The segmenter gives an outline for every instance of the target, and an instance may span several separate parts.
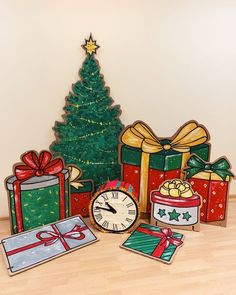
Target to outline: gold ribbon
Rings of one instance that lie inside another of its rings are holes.
[[[146,124],[141,121],[136,121],[133,125],[126,128],[121,136],[121,142],[129,146],[137,148],[141,148],[142,152],[141,160],[140,173],[140,204],[141,212],[146,212],[147,208],[147,202],[148,198],[147,194],[148,188],[148,172],[149,168],[150,154],[159,152],[163,150],[171,150],[183,153],[182,154],[182,158],[181,169],[185,166],[188,159],[190,155],[190,148],[197,145],[204,143],[208,140],[208,134],[204,127],[197,124],[197,122],[193,121],[187,123],[180,128],[174,136],[170,138],[169,144],[161,144],[160,140]],[[180,176],[183,178],[183,175]]]
[[[225,180],[224,180],[218,175],[212,171],[210,170],[206,170],[201,172],[200,172],[196,174],[191,178],[195,178],[207,180],[221,181],[225,181],[229,182],[231,180],[230,176],[227,176]]]
[[[165,196],[178,197],[188,198],[193,196],[193,192],[191,187],[190,184],[179,179],[175,179],[170,181],[169,180],[164,182],[161,186],[159,190],[160,193]]]
[[[83,187],[83,186],[80,181],[79,179],[82,175],[82,170],[79,168],[75,166],[71,165],[67,166],[67,167],[69,171],[69,176],[70,174],[69,178],[70,186],[72,186],[77,189],[81,187]]]

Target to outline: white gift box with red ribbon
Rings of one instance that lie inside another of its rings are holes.
[[[98,239],[90,229],[86,225],[81,217],[76,216],[71,218],[70,218],[32,230],[12,236],[1,241],[4,254],[7,262],[10,275],[20,272],[57,257],[97,241]]]

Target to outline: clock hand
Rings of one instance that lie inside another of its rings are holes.
[[[109,208],[99,207],[101,206],[96,206],[95,209],[99,209],[107,211],[114,213],[112,214],[116,213],[116,211],[114,208],[113,210]]]
[[[111,212],[115,213],[114,214],[118,212],[107,202],[104,203],[110,208]]]

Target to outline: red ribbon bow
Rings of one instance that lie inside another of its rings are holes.
[[[162,228],[161,231],[163,234],[163,236],[161,240],[161,243],[160,243],[165,249],[169,247],[170,244],[172,244],[178,247],[179,246],[183,243],[182,241],[178,239],[173,237],[173,233],[171,229],[169,228]]]
[[[174,237],[173,234],[172,230],[169,228],[161,228],[161,231],[159,232],[151,230],[147,228],[140,227],[136,230],[142,233],[150,235],[156,237],[161,238],[161,239],[157,246],[154,250],[152,254],[152,256],[154,256],[160,258],[163,253],[169,246],[171,244],[175,245],[177,247],[183,244],[183,242],[179,239]]]
[[[87,229],[87,226],[81,227],[77,225],[75,225],[73,229],[67,233],[61,234],[55,225],[52,225],[54,232],[52,231],[42,231],[37,233],[36,236],[38,239],[44,243],[44,246],[49,246],[55,243],[59,240],[61,241],[65,249],[68,251],[70,248],[67,243],[66,244],[65,238],[70,239],[81,240],[85,238],[85,234],[80,232],[84,231],[83,230]],[[47,235],[45,236],[43,238],[43,235]]]
[[[22,156],[22,160],[25,165],[19,165],[15,166],[15,175],[17,179],[13,182],[14,198],[15,203],[16,217],[17,231],[20,232],[24,231],[21,203],[21,195],[20,184],[24,181],[34,176],[39,177],[45,175],[53,175],[58,176],[59,180],[59,184],[60,190],[59,194],[60,200],[60,219],[65,218],[65,200],[64,196],[65,190],[65,181],[64,174],[60,172],[63,170],[63,163],[62,159],[58,158],[52,160],[52,156],[50,152],[46,151],[42,151],[39,156],[33,151],[29,151]]]
[[[58,241],[59,239],[67,252],[70,248],[65,239],[70,239],[81,240],[85,238],[85,234],[81,232],[89,228],[86,225],[82,227],[78,225],[75,225],[73,229],[67,233],[61,234],[55,224],[51,225],[54,231],[41,231],[36,234],[37,239],[41,240],[40,241],[9,251],[6,253],[8,257],[9,256],[34,248],[41,245],[48,246],[52,245]],[[44,237],[43,236],[43,235],[48,235]]]
[[[15,176],[16,176],[18,180],[25,180],[34,176],[51,175],[55,175],[59,173],[63,170],[63,161],[59,158],[52,160],[52,156],[50,152],[46,151],[42,151],[39,155],[39,156],[33,151],[29,151],[31,152],[28,152],[22,156],[22,160],[25,165],[17,165],[15,168]]]

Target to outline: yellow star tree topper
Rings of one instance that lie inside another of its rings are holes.
[[[88,40],[86,38],[85,40],[85,44],[82,45],[82,46],[86,51],[86,53],[90,55],[95,54],[96,54],[97,49],[101,46],[97,45],[95,39],[94,41],[91,33],[90,36]]]

